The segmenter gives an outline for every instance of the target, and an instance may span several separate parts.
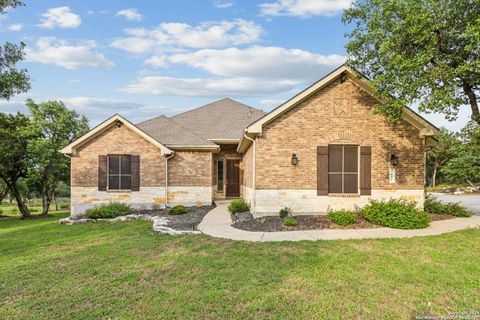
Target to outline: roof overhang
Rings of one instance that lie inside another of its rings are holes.
[[[354,69],[345,65],[342,65],[324,77],[273,110],[248,126],[245,130],[245,134],[252,138],[262,133],[263,127],[303,101],[331,83],[341,76],[345,76],[361,88],[378,100],[375,90],[364,76]],[[420,138],[437,136],[439,129],[408,107],[404,107],[404,119],[410,123],[418,129]],[[243,136],[236,151],[243,152],[249,148],[248,147],[251,142]]]
[[[167,145],[170,149],[178,151],[206,151],[217,152],[220,150],[220,146],[216,145],[215,146],[211,145],[202,146],[196,145]]]
[[[76,155],[78,148],[88,142],[92,140],[97,136],[110,128],[115,125],[124,125],[131,130],[152,144],[160,149],[162,155],[168,155],[172,153],[172,150],[163,145],[142,130],[120,115],[116,113],[115,115],[106,120],[94,128],[84,135],[60,150],[60,152],[68,156]]]
[[[240,139],[223,139],[220,138],[216,139],[207,139],[210,141],[217,144],[238,144],[240,141]]]

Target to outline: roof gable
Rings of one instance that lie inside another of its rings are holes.
[[[68,145],[61,150],[60,152],[67,155],[72,155],[76,154],[76,150],[81,146],[96,138],[100,134],[116,124],[120,123],[124,125],[137,134],[160,149],[162,154],[171,154],[172,151],[154,138],[133,124],[129,121],[118,114],[115,115],[106,120],[94,128],[84,135]]]

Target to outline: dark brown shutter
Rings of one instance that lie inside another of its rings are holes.
[[[131,158],[131,190],[134,191],[139,191],[140,187],[140,156],[136,155],[132,155]]]
[[[328,146],[318,146],[317,149],[317,195],[319,196],[324,195],[328,195]]]
[[[107,189],[107,156],[105,155],[99,155],[98,159],[98,190],[101,191],[106,191]]]
[[[371,195],[371,146],[361,146],[360,151],[361,156],[360,161],[360,195]]]

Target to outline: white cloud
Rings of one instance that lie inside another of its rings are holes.
[[[298,83],[297,81],[287,80],[259,80],[248,78],[179,78],[156,76],[142,76],[132,83],[120,89],[121,92],[130,93],[165,95],[178,96],[202,97],[221,96],[252,96],[270,93],[292,90]]]
[[[23,28],[23,24],[18,23],[16,24],[12,24],[8,26],[8,30],[10,31],[17,32],[21,31]]]
[[[161,67],[163,68],[168,66],[167,59],[168,61],[168,56],[164,55],[155,55],[146,60],[145,63],[152,66],[157,67]]]
[[[258,42],[263,31],[261,26],[252,21],[239,19],[232,21],[210,22],[205,22],[195,26],[184,23],[163,23],[155,28],[147,30],[142,28],[134,29],[126,29],[125,33],[130,36],[112,41],[111,46],[120,49],[135,53],[140,53],[147,52],[152,50],[159,51],[171,50],[177,48],[193,48],[197,49],[208,48],[218,48],[233,45],[249,44]]]
[[[73,46],[66,41],[57,39],[53,37],[42,37],[37,40],[35,49],[27,48],[26,51],[27,60],[44,64],[54,64],[67,69],[76,69],[80,67],[106,68],[110,68],[114,66],[113,62],[109,60],[102,54],[95,51],[96,45],[95,41],[85,41]]]
[[[287,49],[279,47],[272,47],[254,46],[246,49],[230,48],[219,50],[212,49],[200,50],[195,52],[175,54],[168,57],[168,62],[173,63],[182,63],[194,68],[202,69],[216,75],[228,77],[244,77],[262,79],[292,79],[313,80],[318,79],[327,72],[340,65],[344,62],[345,57],[340,55],[324,55],[312,53],[308,51],[297,49]],[[163,67],[165,63],[165,59],[160,60],[163,64],[155,64],[156,60],[151,57],[148,61],[150,65]]]
[[[127,20],[132,21],[141,21],[143,18],[141,14],[134,8],[128,8],[130,9],[125,9],[121,10],[116,13],[116,16],[122,16],[126,18]]]
[[[41,15],[43,16],[42,22],[38,26],[42,28],[49,28],[49,29],[57,27],[62,28],[76,28],[80,26],[81,20],[80,16],[72,12],[68,6],[63,6],[65,7],[61,7],[51,8]]]
[[[317,15],[327,16],[335,14],[350,6],[353,0],[279,0],[271,3],[264,3],[259,5],[261,9],[261,14],[265,16],[286,16],[307,17]]]
[[[225,9],[233,6],[234,4],[234,2],[228,1],[220,1],[218,0],[214,2],[214,7],[220,9]]]

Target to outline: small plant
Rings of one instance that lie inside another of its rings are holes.
[[[391,199],[388,201],[384,201],[370,200],[369,204],[368,204],[361,209],[361,213],[366,220],[374,224],[392,228],[403,229],[418,229],[427,227],[429,225],[430,219],[427,213],[416,208],[416,202],[409,202],[403,199]]]
[[[110,202],[112,203],[102,205],[92,208],[86,210],[85,215],[89,218],[93,219],[102,218],[113,218],[129,214],[133,211],[131,207],[124,203],[114,202]]]
[[[289,216],[291,212],[291,209],[289,207],[286,207],[282,208],[279,212],[280,219],[281,218],[283,219]]]
[[[473,215],[473,212],[470,211],[463,207],[458,203],[443,203],[438,200],[435,196],[431,195],[427,195],[424,204],[424,211],[434,214],[446,214],[458,217],[469,217]]]
[[[169,212],[170,215],[179,215],[186,214],[187,212],[187,208],[183,205],[177,205],[173,207],[172,207]]]
[[[69,209],[70,207],[70,203],[61,203],[59,207],[61,208],[59,209]]]
[[[357,217],[357,213],[353,211],[349,211],[344,209],[336,211],[332,210],[328,210],[328,218],[334,223],[338,225],[345,226],[356,223]]]
[[[229,212],[232,214],[240,213],[244,212],[248,212],[250,210],[250,206],[242,199],[235,199],[234,201],[233,199],[228,207]]]
[[[297,226],[297,220],[293,217],[288,217],[284,219],[283,224],[283,225],[288,227]]]

